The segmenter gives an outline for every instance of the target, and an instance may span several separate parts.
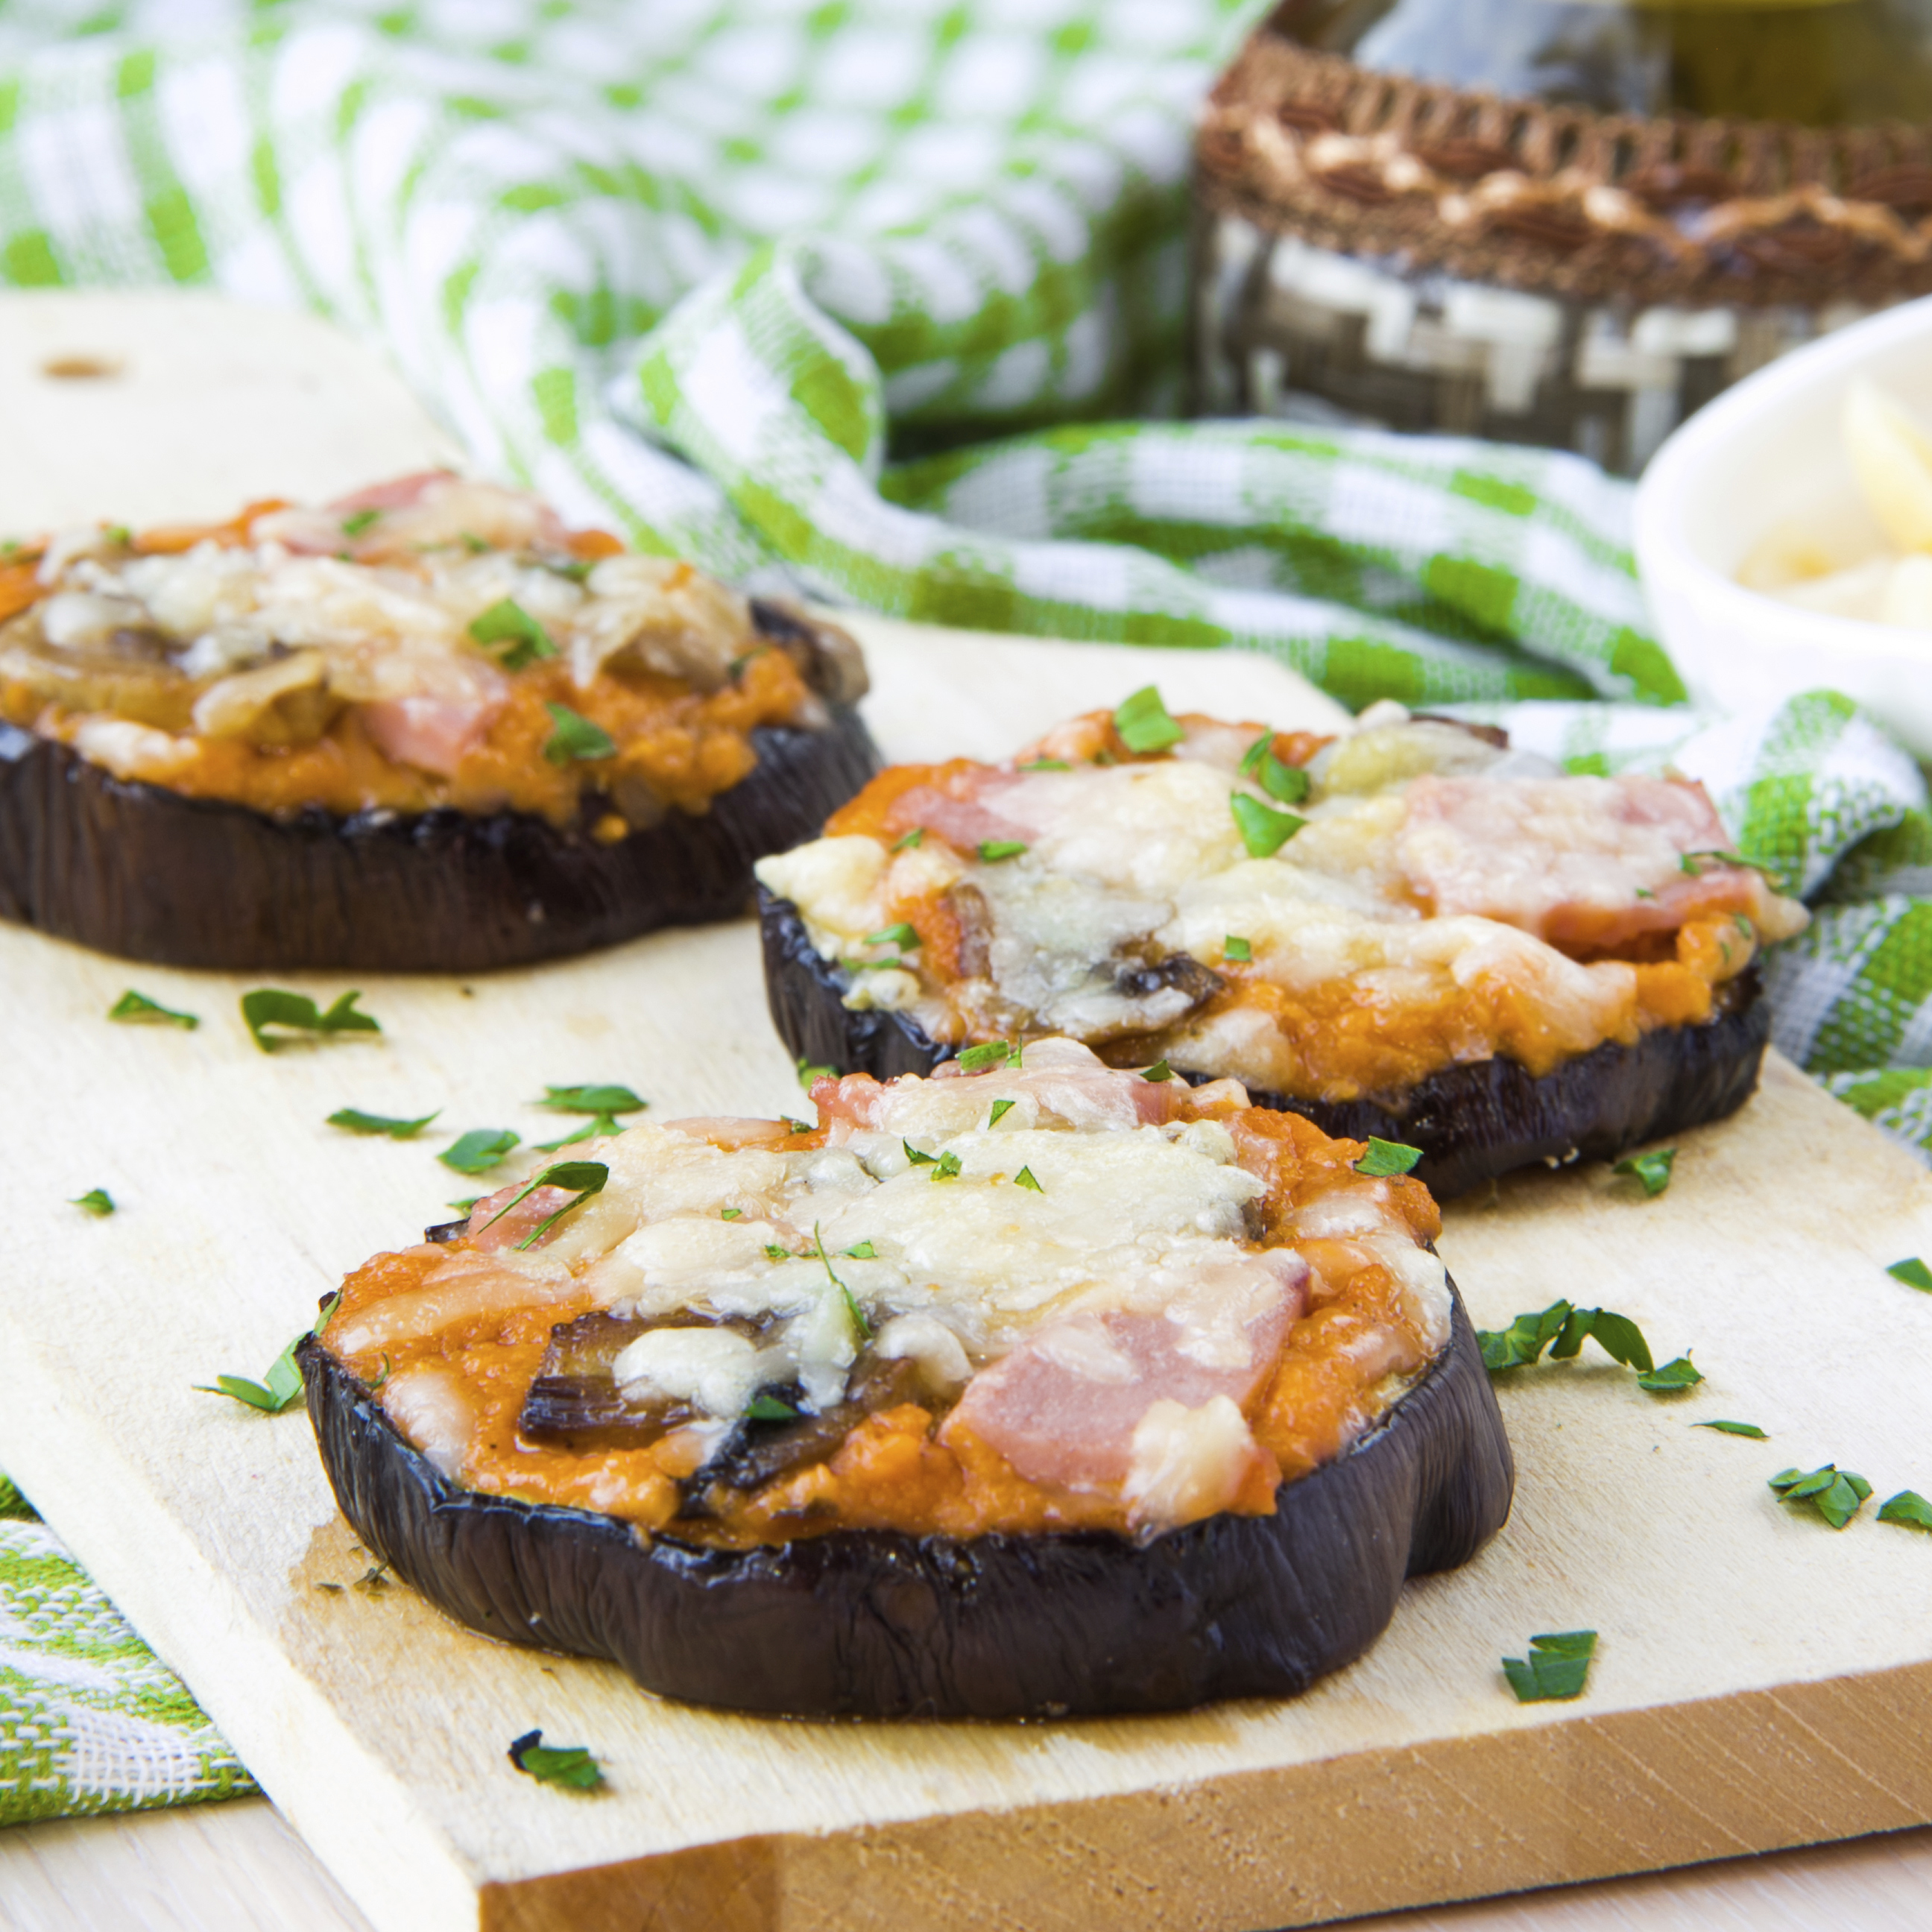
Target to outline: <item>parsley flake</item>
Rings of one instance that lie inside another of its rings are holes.
[[[781,1422],[796,1420],[798,1412],[792,1406],[776,1397],[761,1392],[752,1398],[744,1412],[745,1419],[750,1421]]]
[[[1022,772],[1063,772],[1071,770],[1071,766],[1065,760],[1042,757],[1018,765],[1016,769]]]
[[[576,761],[592,761],[614,756],[616,748],[615,742],[599,727],[567,706],[547,701],[545,707],[553,722],[554,733],[542,749],[546,760],[560,766]]]
[[[1250,962],[1252,958],[1251,942],[1245,938],[1228,934],[1223,942],[1223,957],[1228,961],[1240,963]]]
[[[1560,1300],[1544,1310],[1519,1315],[1506,1330],[1476,1332],[1485,1368],[1496,1372],[1537,1364],[1547,1348],[1553,1360],[1578,1356],[1585,1340],[1594,1340],[1612,1359],[1647,1374],[1654,1368],[1650,1350],[1635,1324],[1621,1315],[1600,1309],[1579,1309],[1566,1300]]]
[[[598,1162],[568,1162],[548,1166],[525,1184],[515,1196],[486,1222],[479,1233],[495,1225],[536,1190],[548,1186],[572,1191],[572,1198],[543,1220],[525,1239],[516,1244],[519,1252],[532,1247],[566,1214],[602,1190],[608,1179],[608,1166]]]
[[[544,1100],[532,1104],[555,1111],[598,1114],[625,1113],[644,1110],[650,1103],[625,1085],[614,1084],[547,1085]]]
[[[1127,749],[1138,754],[1163,751],[1182,741],[1186,734],[1168,712],[1156,687],[1150,685],[1132,694],[1118,706],[1112,716],[1114,729]]]
[[[1043,1195],[1045,1191],[1041,1184],[1033,1174],[1029,1167],[1023,1166],[1015,1177],[1015,1184],[1016,1186]]]
[[[1582,1693],[1598,1637],[1595,1630],[1582,1630],[1532,1636],[1527,1659],[1503,1658],[1502,1668],[1519,1703],[1574,1700]]]
[[[541,1730],[532,1730],[512,1742],[507,1756],[517,1770],[541,1782],[582,1791],[595,1790],[604,1784],[603,1774],[595,1757],[584,1747],[556,1748],[543,1745]]]
[[[214,1385],[193,1385],[196,1391],[224,1396],[265,1414],[282,1414],[302,1398],[304,1390],[302,1375],[295,1360],[296,1350],[304,1338],[322,1334],[341,1299],[339,1291],[324,1298],[314,1326],[293,1338],[271,1366],[262,1382],[226,1374],[218,1375]]]
[[[1010,1098],[1002,1098],[993,1101],[989,1114],[988,1127],[996,1126],[1006,1113],[1012,1109],[1016,1102]]]
[[[1270,796],[1285,804],[1299,804],[1308,796],[1311,782],[1305,770],[1285,764],[1274,753],[1272,734],[1265,734],[1250,747],[1240,766],[1241,776],[1256,780]]]
[[[1838,1470],[1834,1464],[1827,1464],[1808,1472],[1789,1468],[1768,1480],[1768,1485],[1786,1504],[1809,1504],[1834,1530],[1842,1530],[1872,1493],[1870,1484],[1856,1472]]]
[[[838,1071],[836,1067],[828,1064],[813,1064],[802,1057],[796,1063],[796,1074],[800,1088],[808,1093],[819,1078],[838,1078]]]
[[[505,1156],[520,1143],[520,1136],[512,1130],[477,1129],[465,1132],[436,1157],[443,1165],[458,1172],[469,1175],[480,1174],[500,1165]]]
[[[1932,1503],[1918,1492],[1907,1490],[1886,1501],[1877,1513],[1878,1521],[1932,1532]]]
[[[1714,1419],[1694,1422],[1690,1426],[1707,1429],[1732,1436],[1760,1441],[1769,1439],[1766,1432],[1753,1424],[1724,1419]]]
[[[352,538],[358,536],[380,520],[383,512],[379,508],[371,507],[358,511],[341,520],[340,528],[343,534]]]
[[[867,1239],[843,1251],[845,1258],[868,1259],[877,1258],[874,1243]]]
[[[1141,1076],[1144,1082],[1150,1084],[1166,1084],[1175,1077],[1168,1063],[1163,1058],[1143,1070]]]
[[[1612,1172],[1634,1178],[1641,1185],[1646,1198],[1654,1198],[1664,1192],[1670,1184],[1676,1148],[1672,1147],[1629,1156],[1615,1163]]]
[[[956,1055],[957,1063],[964,1072],[974,1075],[1000,1063],[1016,1066],[1022,1065],[1023,1042],[1016,1040],[988,1042],[965,1048]]]
[[[902,1140],[902,1148],[910,1165],[915,1166],[936,1165],[937,1156],[926,1153],[916,1148],[908,1140]]]
[[[1932,1293],[1932,1271],[1923,1260],[1916,1257],[1911,1257],[1892,1264],[1886,1268],[1886,1274],[1902,1283],[1920,1292]]]
[[[1290,812],[1274,809],[1244,793],[1234,793],[1230,798],[1231,812],[1249,855],[1259,859],[1272,856],[1307,823],[1305,819]]]
[[[1029,849],[1026,842],[1010,841],[982,841],[976,846],[978,856],[983,863],[995,863],[1012,860],[1024,854]]]
[[[1638,1376],[1638,1387],[1649,1394],[1667,1394],[1682,1392],[1700,1383],[1706,1378],[1694,1368],[1688,1353]]]
[[[918,947],[922,943],[916,931],[909,922],[902,922],[877,932],[866,935],[863,943],[868,945],[890,945],[902,952]]]
[[[916,826],[901,837],[890,849],[893,854],[903,850],[916,848],[922,845],[926,835],[925,827]]]
[[[782,1246],[773,1244],[766,1244],[763,1251],[769,1261],[776,1262],[792,1258],[789,1251]]]
[[[728,1221],[742,1218],[742,1210],[736,1208],[727,1208],[720,1210],[719,1219]]]
[[[962,1162],[959,1156],[950,1149],[942,1152],[933,1165],[934,1171],[930,1178],[935,1182],[947,1180],[957,1178],[962,1171]]]
[[[352,1108],[342,1108],[327,1117],[326,1124],[362,1136],[384,1136],[398,1141],[412,1138],[436,1118],[441,1110],[416,1119],[405,1119],[368,1113]]]
[[[109,1019],[123,1022],[170,1024],[191,1031],[200,1024],[198,1016],[166,1007],[130,988],[124,993],[107,1013]]]
[[[502,644],[508,648],[493,653],[504,669],[514,673],[539,660],[556,657],[557,647],[540,622],[514,601],[506,597],[482,611],[468,626],[469,636],[476,643],[487,648]]]
[[[92,1216],[104,1218],[116,1212],[116,1204],[105,1189],[97,1187],[78,1197],[72,1198],[70,1204],[77,1206]]]
[[[312,998],[285,990],[266,988],[253,990],[240,996],[242,1016],[260,1050],[272,1054],[290,1042],[284,1037],[269,1036],[265,1030],[270,1026],[329,1036],[348,1032],[380,1033],[380,1025],[374,1016],[354,1010],[361,994],[355,990],[345,992],[326,1010],[320,1010]]]
[[[1370,1136],[1368,1139],[1366,1153],[1353,1165],[1355,1171],[1367,1177],[1380,1178],[1406,1174],[1412,1170],[1422,1157],[1422,1150],[1409,1144]]]
[[[840,1291],[847,1312],[858,1339],[862,1342],[871,1340],[874,1331],[865,1312],[847,1284],[838,1276],[825,1250],[818,1224],[814,1223],[814,1249],[833,1285]]]

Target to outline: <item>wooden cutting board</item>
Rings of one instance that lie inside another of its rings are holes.
[[[302,1414],[266,1420],[192,1388],[223,1370],[258,1375],[344,1271],[473,1190],[433,1158],[442,1144],[358,1141],[323,1124],[343,1105],[548,1137],[560,1125],[527,1103],[548,1082],[626,1081],[658,1114],[796,1110],[793,1070],[765,1020],[754,928],[742,922],[648,939],[580,962],[498,976],[360,980],[382,1035],[260,1055],[236,1004],[249,979],[138,968],[0,928],[0,1114],[16,1178],[0,1301],[0,1460],[201,1700],[284,1812],[384,1932],[484,1927],[565,1932],[796,1932],[802,1928],[1263,1928],[1728,1855],[1932,1820],[1932,1538],[1859,1519],[1841,1534],[1780,1507],[1764,1484],[1778,1468],[1837,1460],[1878,1486],[1932,1492],[1932,1302],[1887,1276],[1886,1263],[1932,1249],[1932,1176],[1774,1058],[1760,1096],[1734,1120],[1684,1137],[1671,1190],[1648,1202],[1600,1168],[1521,1175],[1450,1215],[1442,1250],[1482,1326],[1564,1295],[1634,1317],[1662,1357],[1691,1348],[1709,1380],[1689,1396],[1650,1398],[1600,1358],[1517,1374],[1501,1390],[1521,1476],[1510,1525],[1472,1566],[1412,1586],[1380,1645],[1304,1698],[1163,1718],[1045,1725],[838,1725],[728,1717],[662,1702],[604,1666],[513,1649],[455,1628],[395,1583],[358,1584],[371,1564],[334,1512]],[[868,622],[874,729],[890,756],[1000,752],[1045,721],[1157,679],[1172,701],[1297,724],[1333,718],[1328,700],[1258,658],[1020,642]],[[1587,1694],[1575,1703],[1516,1706],[1498,1669],[1534,1632],[1586,1627],[1603,1633]],[[532,1727],[597,1753],[610,1788],[583,1798],[534,1785],[508,1764],[508,1741]],[[124,432],[100,448],[101,514],[119,516],[167,448]],[[111,1025],[106,1009],[129,986],[202,1016],[195,1033]],[[299,373],[310,334],[268,320],[250,338]],[[1690,1426],[1713,1416],[1756,1421],[1773,1439],[1756,1444]],[[65,1204],[99,1185],[120,1205],[101,1222]],[[16,316],[0,302],[0,404]],[[329,996],[353,982],[334,976],[286,982]],[[314,465],[314,490],[365,480]]]

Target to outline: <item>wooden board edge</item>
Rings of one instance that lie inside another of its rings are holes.
[[[481,1932],[902,1932],[905,1925],[946,1924],[1035,1932],[1254,1932],[1677,1867],[1932,1823],[1932,1664],[1917,1664],[1662,1709],[1576,1715],[1478,1738],[1357,1755],[1176,1787],[1015,1811],[982,1812],[822,1836],[768,1835],[481,1889]]]

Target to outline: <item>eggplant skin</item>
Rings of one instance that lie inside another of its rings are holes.
[[[1466,1562],[1508,1518],[1514,1484],[1511,1454],[1473,1331],[1454,1287],[1453,1333],[1442,1354],[1352,1451],[1280,1490],[1272,1516],[1216,1516],[1140,1545],[1107,1532],[993,1534],[970,1539],[850,1530],[742,1551],[712,1550],[661,1536],[648,1542],[621,1520],[464,1490],[443,1477],[394,1429],[373,1394],[312,1336],[297,1352],[320,1453],[340,1508],[360,1538],[405,1580],[460,1622],[500,1639],[614,1660],[647,1690],[687,1702],[748,1712],[810,1716],[1006,1718],[1170,1711],[1228,1697],[1292,1696],[1364,1653],[1390,1620],[1404,1577]]]
[[[1729,1116],[1756,1090],[1771,1019],[1755,966],[1719,991],[1730,996],[1709,1023],[1652,1030],[1630,1047],[1607,1042],[1539,1077],[1504,1057],[1451,1067],[1429,1076],[1394,1106],[1367,1099],[1336,1103],[1251,1090],[1253,1104],[1304,1115],[1333,1137],[1364,1139],[1372,1135],[1420,1148],[1424,1154],[1413,1172],[1438,1199],[1450,1198],[1520,1166],[1616,1156],[1636,1144]],[[795,906],[759,888],[768,1004],[774,1023],[790,1052],[808,1063],[887,1078],[929,1071],[952,1054],[907,1016],[886,1011],[851,1012],[842,1005],[843,981],[812,945]]]
[[[464,972],[521,965],[606,946],[663,927],[735,917],[748,902],[754,860],[812,836],[878,769],[878,754],[854,707],[835,704],[825,729],[764,727],[752,732],[758,766],[700,815],[669,812],[660,824],[608,843],[524,812],[473,816],[445,808],[412,816],[374,812],[344,818],[314,808],[283,820],[228,802],[193,800],[142,782],[120,781],[57,742],[0,723],[0,916],[107,952],[154,964],[235,970],[309,968]]]

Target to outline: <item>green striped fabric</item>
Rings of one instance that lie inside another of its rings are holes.
[[[0,286],[191,285],[322,313],[382,346],[484,470],[539,489],[566,512],[760,590],[788,590],[910,617],[1022,632],[1264,652],[1351,704],[1466,704],[1580,772],[1676,767],[1706,781],[1740,847],[1812,900],[1815,925],[1769,962],[1778,1043],[1882,1129],[1923,1151],[1932,1134],[1932,823],[1918,768],[1844,700],[1825,692],[1742,718],[1698,716],[1648,627],[1628,550],[1628,490],[1568,456],[1278,423],[1174,423],[1185,305],[1185,185],[1192,117],[1259,0],[0,0]],[[0,1820],[221,1795],[246,1784],[191,1704],[38,1523],[16,1512],[0,1526]]]

